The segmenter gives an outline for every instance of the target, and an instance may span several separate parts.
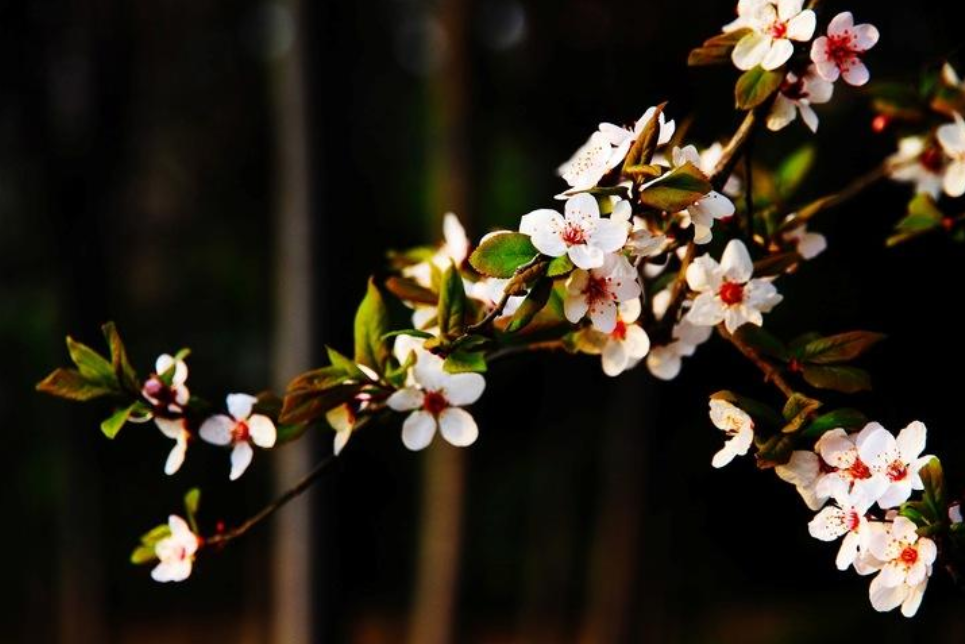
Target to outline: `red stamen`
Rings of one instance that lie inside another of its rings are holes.
[[[618,319],[615,326],[613,331],[611,333],[611,337],[618,340],[622,341],[626,339],[627,329],[626,323],[622,320]]]
[[[585,233],[581,227],[571,223],[566,225],[562,235],[562,240],[569,246],[583,244],[586,242]]]
[[[249,425],[244,421],[238,421],[232,429],[232,441],[236,443],[249,441],[250,437]]]
[[[853,531],[857,530],[860,525],[861,516],[855,511],[853,510],[848,513],[846,520],[846,524],[849,531]]]
[[[448,402],[444,395],[438,392],[425,392],[423,406],[424,410],[435,416],[440,413],[449,406]]]
[[[916,563],[918,559],[918,553],[917,549],[910,546],[904,548],[898,558],[906,565],[910,566]]]
[[[738,283],[725,281],[721,286],[718,294],[723,303],[727,305],[735,305],[741,303],[744,297],[744,286]]]
[[[892,482],[896,482],[902,480],[907,476],[908,472],[906,465],[900,461],[896,460],[889,465],[887,472],[887,476]]]
[[[843,71],[849,69],[856,54],[860,52],[854,48],[855,38],[851,31],[846,31],[841,34],[827,37],[826,55],[828,59],[835,63],[836,66]]]
[[[869,467],[858,458],[857,457],[854,463],[848,470],[849,473],[854,480],[861,480],[871,478],[871,472]]]
[[[944,157],[942,151],[936,147],[932,146],[923,151],[919,157],[919,161],[922,166],[933,173],[937,173],[942,170],[944,163]]]

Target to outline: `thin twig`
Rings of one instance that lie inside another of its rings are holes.
[[[764,375],[765,382],[771,382],[788,398],[792,397],[796,392],[787,382],[781,374],[778,368],[767,361],[752,347],[744,342],[737,336],[728,332],[723,325],[719,325],[717,329],[720,336],[732,343],[739,351],[759,368]]]
[[[285,505],[303,493],[318,480],[321,476],[336,459],[335,455],[330,455],[321,461],[303,478],[293,487],[277,498],[257,513],[239,525],[229,530],[214,535],[204,540],[205,546],[222,546],[235,539],[242,536],[255,526],[268,518]]]
[[[837,207],[854,198],[884,178],[886,178],[893,169],[900,166],[890,162],[886,161],[851,182],[841,190],[837,192],[817,200],[800,210],[794,218],[787,221],[778,228],[776,234],[781,234],[800,227],[804,225],[819,213],[830,208]]]
[[[566,345],[560,340],[550,340],[546,341],[510,346],[495,351],[487,357],[487,362],[491,363],[497,360],[519,354],[542,351],[564,350]]]
[[[466,328],[465,333],[467,335],[478,333],[487,329],[502,313],[509,299],[513,295],[508,292],[508,287],[512,284],[512,280],[518,277],[544,259],[543,254],[537,254],[535,257],[515,270],[513,277],[507,285],[500,299],[492,310],[481,320],[477,323]]]

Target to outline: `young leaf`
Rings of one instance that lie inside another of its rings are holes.
[[[829,364],[846,362],[857,358],[886,337],[882,334],[866,331],[853,331],[812,340],[801,348],[795,356],[800,360],[816,364]]]
[[[928,232],[939,229],[942,225],[944,214],[938,207],[934,200],[929,194],[919,193],[908,204],[907,215],[897,223],[894,234],[887,241],[887,246],[893,246]]]
[[[677,212],[692,205],[712,190],[712,186],[705,175],[691,163],[688,162],[659,178],[643,186],[639,195],[640,202],[645,205],[666,212]]]
[[[919,472],[924,487],[923,500],[930,510],[931,516],[931,523],[944,523],[947,518],[947,508],[945,482],[941,463],[937,457],[933,457]]]
[[[529,236],[516,232],[507,231],[491,235],[482,242],[471,255],[469,261],[473,268],[480,273],[487,276],[499,278],[511,278],[517,269],[531,261],[537,256],[538,252],[532,244]]]
[[[688,56],[688,66],[699,66],[723,64],[730,63],[731,53],[739,40],[752,31],[748,28],[744,28],[735,31],[719,34],[705,41],[702,46],[691,50]]]
[[[65,399],[82,402],[105,396],[115,394],[114,388],[88,381],[80,372],[74,369],[58,368],[36,386],[37,391]]]
[[[444,371],[451,373],[456,373],[473,372],[482,373],[487,370],[487,366],[484,353],[458,350],[449,354],[446,358],[444,364]]]
[[[775,175],[778,193],[785,199],[793,195],[803,182],[813,165],[816,156],[814,145],[808,144],[798,149],[783,161],[778,168]]]
[[[107,438],[111,439],[115,438],[117,434],[138,406],[140,402],[135,402],[125,408],[116,410],[111,416],[103,421],[100,426],[102,431]]]
[[[462,334],[465,328],[466,306],[466,297],[461,274],[453,264],[445,272],[441,283],[437,314],[441,338],[455,338]]]
[[[360,305],[356,313],[354,329],[355,351],[355,361],[360,364],[364,364],[379,373],[383,371],[390,354],[386,344],[382,338],[389,330],[389,324],[388,313],[381,292],[371,278],[368,283],[366,295]]]
[[[527,326],[539,312],[546,306],[553,288],[553,284],[552,280],[544,278],[536,283],[524,300],[517,309],[509,323],[506,329],[508,333],[515,333]]]
[[[437,302],[438,298],[435,293],[419,284],[413,280],[408,278],[392,276],[385,280],[385,285],[386,289],[402,301],[435,306]]]
[[[81,375],[88,381],[95,384],[101,384],[110,388],[116,388],[117,380],[111,363],[91,348],[74,340],[68,336],[66,342],[72,360],[77,367]]]
[[[551,278],[564,276],[569,274],[574,269],[574,265],[567,255],[564,254],[559,257],[554,258],[550,261],[546,271],[546,275]]]
[[[291,390],[285,395],[281,413],[278,420],[280,424],[290,424],[309,423],[319,419],[330,409],[350,400],[361,391],[364,385],[360,383],[344,383],[321,389],[303,389]]]
[[[644,126],[628,152],[623,165],[623,173],[632,176],[638,175],[637,168],[644,174],[649,172],[643,168],[649,164],[658,145],[661,128],[660,123],[660,117],[666,104],[662,103],[656,107],[651,117]]]
[[[367,380],[368,378],[359,368],[357,364],[346,356],[331,347],[326,346],[327,355],[331,365],[336,368],[342,370],[349,378],[359,378]]]
[[[130,557],[130,562],[135,565],[141,565],[153,562],[157,559],[155,548],[152,546],[140,545],[135,548]]]
[[[808,364],[803,366],[803,377],[813,387],[838,391],[844,393],[853,393],[871,390],[871,382],[870,375],[864,370],[854,367],[842,365],[812,365]]]
[[[802,435],[809,438],[818,438],[826,432],[832,429],[841,428],[850,432],[859,430],[867,424],[868,419],[860,410],[845,408],[832,411],[817,417],[803,430]]]
[[[110,349],[112,369],[117,379],[128,392],[136,393],[140,392],[140,384],[136,372],[130,362],[124,345],[116,328],[115,322],[107,322],[101,328]]]
[[[794,393],[788,400],[785,405],[782,414],[787,423],[782,429],[782,433],[788,434],[795,433],[800,430],[803,425],[808,422],[815,412],[822,404],[821,402],[798,393]]]
[[[735,91],[736,105],[738,109],[750,110],[755,108],[763,103],[778,90],[784,78],[785,74],[783,67],[776,70],[765,70],[759,66],[743,73],[736,84]]]

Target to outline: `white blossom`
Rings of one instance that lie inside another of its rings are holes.
[[[649,107],[635,123],[633,130],[609,123],[600,123],[599,132],[603,134],[613,147],[607,165],[612,169],[622,164],[634,142],[639,138],[648,122],[653,118],[657,111],[657,107]],[[665,114],[661,111],[658,118],[659,129],[657,146],[666,145],[672,138],[675,132],[675,121],[666,119]]]
[[[554,210],[540,209],[523,216],[520,225],[520,232],[530,236],[533,244],[540,252],[551,257],[568,256],[575,266],[584,270],[602,267],[606,253],[612,253],[622,248],[627,239],[627,228],[621,222],[601,217],[598,203],[595,197],[585,192],[567,199],[565,206],[565,217]]]
[[[732,53],[732,60],[738,69],[749,70],[760,65],[767,70],[774,70],[785,64],[792,56],[794,49],[792,41],[807,42],[813,37],[816,25],[816,17],[813,11],[803,9],[804,0],[740,0],[737,7],[738,18],[724,28],[725,33],[745,28],[752,30],[739,40]]]
[[[700,152],[700,160],[699,169],[709,177],[715,173],[718,164],[723,157],[724,146],[720,142],[716,142],[711,145]],[[722,192],[729,197],[733,198],[741,194],[743,187],[741,179],[736,175],[732,173],[727,179]]]
[[[602,132],[596,131],[591,136],[588,141],[581,146],[568,161],[559,167],[558,171],[563,180],[572,188],[561,196],[590,189],[596,186],[599,182],[611,169],[609,164],[613,149],[609,137]]]
[[[450,212],[445,214],[443,218],[443,230],[444,242],[429,260],[403,268],[402,274],[413,279],[420,285],[426,288],[430,288],[432,283],[432,273],[433,267],[441,271],[445,271],[453,264],[458,267],[464,263],[469,253],[470,243],[464,228],[456,215]]]
[[[728,438],[723,448],[715,454],[712,460],[713,467],[720,468],[731,462],[734,457],[745,455],[748,451],[753,441],[754,435],[754,425],[750,416],[743,410],[727,401],[718,399],[710,399],[710,418],[715,426],[725,432]]]
[[[844,429],[836,428],[824,433],[815,445],[815,450],[827,466],[816,483],[815,490],[819,496],[838,498],[846,498],[853,494],[866,498],[877,500],[889,484],[884,476],[874,471],[862,459],[859,453],[859,447],[871,438],[873,444],[877,444],[881,433],[888,433],[879,423],[868,423],[860,432],[849,435]]]
[[[740,240],[732,239],[724,250],[720,264],[706,254],[696,258],[687,269],[686,277],[689,287],[698,294],[685,318],[692,324],[703,326],[715,326],[722,322],[731,334],[747,322],[761,327],[763,320],[762,313],[770,312],[783,298],[768,279],[752,279],[753,263],[745,245]]]
[[[604,374],[614,377],[636,366],[647,354],[650,348],[650,340],[645,330],[636,323],[641,313],[642,307],[638,297],[621,303],[618,307],[616,325],[608,335],[595,330],[588,331],[592,336],[587,353],[600,353]]]
[[[160,582],[178,582],[183,581],[189,577],[192,570],[194,558],[200,544],[199,538],[182,518],[176,515],[171,515],[168,522],[170,535],[158,541],[155,546],[155,554],[159,560],[158,565],[152,570],[151,575],[154,580]]]
[[[945,172],[948,164],[940,145],[929,145],[924,137],[917,136],[909,136],[899,139],[897,152],[889,157],[886,167],[887,174],[894,181],[913,184],[915,192],[929,195],[936,200],[942,192]]]
[[[883,509],[896,507],[908,500],[914,490],[921,490],[925,488],[918,472],[934,457],[928,455],[922,456],[925,447],[927,432],[925,425],[918,421],[911,423],[900,432],[897,439],[889,432],[883,428],[872,432],[857,443],[859,458],[870,468],[872,473],[881,477],[888,482],[877,498],[878,505]]]
[[[485,388],[485,381],[482,375],[475,373],[450,374],[445,371],[443,359],[424,351],[418,353],[416,363],[412,370],[413,379],[411,385],[395,392],[387,399],[387,405],[395,411],[410,412],[403,424],[402,439],[405,446],[412,451],[422,450],[429,445],[438,429],[446,441],[455,446],[462,447],[471,445],[478,438],[478,427],[470,413],[461,408],[475,402],[480,398]]]
[[[155,372],[147,380],[143,386],[141,393],[152,405],[156,409],[163,413],[180,414],[190,399],[189,391],[185,383],[188,376],[188,369],[186,363],[180,359],[176,359],[168,354],[163,354],[156,359]],[[162,376],[170,372],[170,384],[166,383]]]
[[[256,397],[245,394],[229,394],[225,400],[230,415],[219,414],[206,419],[199,430],[199,434],[203,440],[212,444],[223,446],[232,445],[230,480],[237,480],[247,469],[253,457],[253,444],[266,449],[274,446],[277,438],[276,427],[269,417],[259,414],[252,414],[252,407],[257,401]]]
[[[621,254],[611,254],[606,256],[603,265],[588,271],[578,269],[573,271],[567,281],[564,308],[565,317],[572,323],[577,323],[588,315],[594,328],[603,333],[609,334],[615,329],[617,320],[617,308],[620,303],[640,296],[641,290],[634,267]]]
[[[918,536],[916,525],[906,517],[897,516],[887,530],[877,530],[872,533],[868,545],[871,555],[881,563],[880,570],[870,584],[869,595],[872,605],[877,611],[886,612],[900,606],[902,614],[907,617],[915,615],[919,607],[937,556],[937,547],[931,539]]]
[[[823,234],[808,231],[807,224],[798,225],[783,233],[782,237],[784,241],[793,244],[797,253],[805,260],[809,260],[813,259],[827,249],[827,240]],[[797,216],[791,213],[784,221],[792,221]]]
[[[178,471],[184,462],[188,445],[190,438],[190,433],[186,427],[186,420],[182,418],[175,419],[159,417],[155,417],[155,424],[165,436],[175,441],[175,445],[170,452],[165,464],[164,472],[168,475],[172,475]]]
[[[943,185],[945,193],[952,197],[958,197],[965,194],[965,121],[957,111],[954,115],[954,122],[942,125],[937,130],[937,138],[945,153],[951,160],[944,174]]]
[[[676,378],[682,367],[682,358],[693,356],[697,347],[707,341],[713,333],[712,327],[694,325],[683,319],[673,326],[672,335],[672,341],[666,345],[652,346],[647,356],[646,362],[648,369],[656,378],[667,381]],[[669,287],[654,295],[651,301],[651,308],[655,318],[659,321],[663,319],[670,304],[672,293]]]
[[[823,464],[820,456],[814,452],[806,450],[794,450],[788,462],[775,468],[775,473],[783,480],[795,486],[800,495],[809,509],[816,511],[824,506],[829,497],[825,495],[818,494],[816,487],[822,473]]]
[[[833,82],[842,77],[847,84],[860,87],[869,81],[870,73],[860,57],[877,43],[879,36],[877,28],[870,24],[854,25],[852,13],[848,12],[841,12],[829,24],[826,36],[817,37],[812,44],[811,59],[815,64],[818,72],[826,81]]]
[[[782,83],[766,122],[767,127],[772,131],[779,131],[795,120],[798,112],[808,128],[813,132],[817,132],[819,118],[811,105],[827,103],[831,99],[834,85],[820,76],[817,72],[816,66],[812,64],[801,78],[790,71]]]
[[[833,541],[843,537],[836,560],[836,565],[839,570],[846,570],[855,562],[860,550],[866,549],[872,534],[867,517],[867,512],[875,500],[861,495],[851,495],[836,500],[836,505],[825,506],[812,520],[808,526],[811,536],[822,541]]]
[[[682,227],[694,226],[694,241],[698,244],[705,244],[710,242],[712,238],[711,229],[714,221],[732,216],[735,210],[733,203],[725,195],[712,190],[682,212]],[[689,162],[696,167],[700,166],[701,160],[696,148],[692,144],[683,148],[675,147],[672,152],[672,163],[674,168],[682,166]]]

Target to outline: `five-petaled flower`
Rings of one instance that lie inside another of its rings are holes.
[[[881,529],[873,531],[869,539],[868,548],[871,554],[880,564],[880,570],[870,585],[869,594],[872,605],[877,611],[886,612],[900,606],[902,614],[907,617],[913,616],[919,608],[937,553],[936,543],[927,537],[919,537],[916,524],[905,517],[897,516],[888,530]]]
[[[237,480],[249,466],[253,457],[253,444],[263,448],[270,448],[275,445],[277,434],[274,423],[266,416],[259,414],[252,414],[252,408],[258,398],[245,394],[229,394],[225,400],[230,415],[219,414],[206,419],[199,430],[199,434],[203,440],[212,444],[224,446],[232,445],[230,480]]]
[[[826,81],[834,82],[841,76],[846,83],[855,86],[861,86],[868,82],[870,74],[860,57],[877,43],[879,36],[877,28],[870,24],[854,25],[852,13],[848,12],[841,12],[829,24],[826,36],[817,37],[812,44],[811,59],[815,64],[818,72]]]
[[[805,260],[811,260],[827,249],[827,240],[823,234],[808,231],[807,224],[803,222],[782,234],[783,241],[793,244],[797,253]],[[796,215],[792,214],[785,219],[791,222]]]
[[[642,306],[638,297],[621,303],[618,307],[616,325],[608,335],[595,331],[590,332],[597,336],[592,353],[600,352],[604,374],[614,377],[634,367],[646,356],[650,349],[649,336],[641,326],[635,323],[641,314]]]
[[[763,320],[762,314],[771,311],[783,298],[768,279],[752,279],[753,263],[746,247],[741,240],[733,239],[726,246],[720,264],[708,255],[699,256],[687,269],[686,277],[689,287],[698,294],[685,318],[694,325],[713,326],[723,322],[727,330],[732,333],[747,322],[761,327]]]
[[[822,508],[828,500],[828,496],[818,494],[816,489],[818,480],[827,466],[817,453],[806,450],[794,450],[787,463],[775,467],[775,473],[783,480],[795,486],[800,495],[810,509],[816,511]]]
[[[594,328],[608,335],[615,329],[617,321],[617,308],[619,303],[639,297],[641,293],[636,271],[622,254],[611,254],[606,256],[602,266],[588,271],[576,269],[567,280],[564,307],[565,317],[572,323],[577,323],[588,314]]]
[[[766,122],[767,127],[772,131],[779,131],[795,120],[798,112],[807,127],[813,132],[817,132],[819,119],[812,105],[827,103],[832,97],[834,85],[820,76],[812,63],[802,77],[789,72],[782,83]]]
[[[714,425],[726,433],[729,438],[725,443],[724,447],[715,454],[712,460],[713,467],[720,468],[728,464],[737,456],[746,455],[753,441],[754,435],[754,424],[750,416],[743,410],[728,401],[719,399],[710,399],[710,417]]]
[[[477,402],[485,388],[485,381],[482,375],[475,373],[461,373],[451,374],[445,371],[443,359],[423,350],[417,354],[417,361],[411,371],[413,377],[412,384],[393,393],[387,400],[387,404],[391,409],[401,412],[411,412],[403,423],[402,440],[405,446],[412,451],[422,450],[429,445],[438,429],[446,441],[455,446],[462,447],[472,445],[478,437],[478,427],[471,414],[461,407]]]
[[[603,134],[613,147],[607,165],[612,169],[622,163],[633,144],[643,131],[645,127],[654,117],[657,111],[657,107],[649,107],[640,118],[636,121],[632,130],[610,123],[600,123],[599,132]],[[657,145],[665,145],[671,140],[675,132],[675,121],[666,119],[665,113],[661,111],[658,118],[659,131]]]
[[[873,445],[878,443],[881,433],[889,434],[880,424],[872,422],[867,424],[861,431],[850,435],[843,428],[836,428],[824,433],[815,445],[815,450],[820,456],[825,466],[815,486],[816,493],[820,496],[841,499],[853,494],[862,498],[879,499],[888,484],[887,480],[874,471],[861,457],[859,451],[861,446],[870,439]]]
[[[163,354],[156,359],[155,371],[143,385],[141,393],[160,414],[180,414],[190,398],[189,391],[185,384],[188,376],[188,369],[186,363],[180,359],[176,359],[168,354]]]
[[[897,152],[889,157],[885,170],[892,180],[912,184],[916,192],[930,195],[933,199],[937,199],[942,191],[948,164],[940,143],[927,141],[921,136],[909,136],[899,139]],[[961,148],[963,160],[961,186],[965,194],[965,133],[963,133]],[[949,179],[953,184],[955,179]]]
[[[182,518],[176,515],[170,515],[168,523],[170,535],[158,541],[155,546],[155,553],[159,561],[158,565],[152,570],[151,575],[154,580],[160,582],[178,582],[183,581],[189,577],[191,572],[195,555],[200,545],[200,539]]]
[[[927,433],[925,425],[915,420],[902,430],[896,439],[888,430],[874,431],[863,439],[859,436],[857,444],[859,458],[871,469],[872,473],[881,477],[887,482],[877,500],[879,507],[886,509],[896,507],[909,499],[913,490],[921,490],[925,488],[918,472],[934,457],[921,455],[925,448]]]
[[[735,210],[733,203],[725,195],[712,190],[682,211],[683,220],[681,225],[685,228],[694,225],[694,241],[698,244],[705,244],[710,242],[712,238],[711,229],[714,221],[732,216]],[[701,163],[701,158],[695,146],[689,145],[683,148],[675,147],[672,152],[672,165],[676,168],[684,165],[688,162],[699,168]],[[653,183],[661,181],[657,179]]]
[[[942,125],[937,130],[937,138],[944,151],[951,160],[944,174],[943,185],[946,194],[952,197],[958,197],[965,194],[965,120],[957,111],[954,115],[954,122]]]
[[[541,253],[553,257],[567,255],[576,267],[584,269],[598,268],[603,265],[605,256],[622,248],[627,240],[628,229],[624,223],[601,217],[598,203],[595,197],[586,193],[581,193],[567,200],[565,207],[565,217],[552,209],[540,209],[523,216],[520,225],[520,232],[530,236],[533,244]]]
[[[774,70],[785,64],[792,56],[794,49],[792,41],[807,42],[813,37],[816,25],[816,16],[812,10],[803,9],[804,0],[740,0],[737,7],[738,18],[723,28],[726,33],[745,28],[751,30],[739,40],[732,53],[732,60],[738,69],[749,70],[760,65],[767,70]]]
[[[839,570],[846,570],[853,564],[861,550],[867,548],[871,533],[866,513],[876,500],[859,494],[836,499],[837,505],[830,505],[822,509],[812,520],[808,526],[811,536],[823,541],[833,541],[844,536],[836,558],[836,565]]]

